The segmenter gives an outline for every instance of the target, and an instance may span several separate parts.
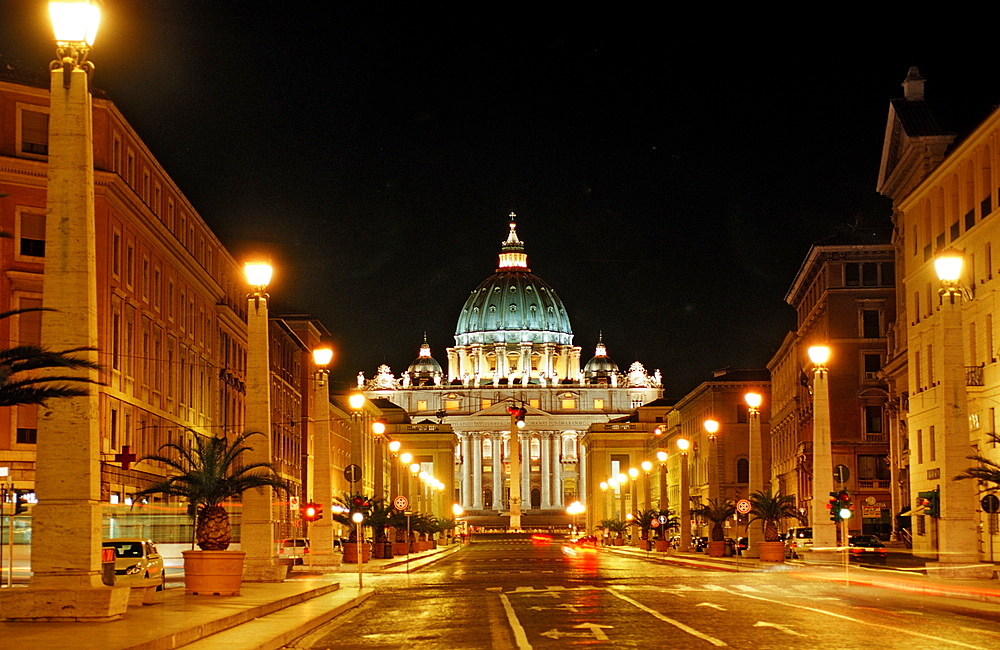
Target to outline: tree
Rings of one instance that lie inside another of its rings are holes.
[[[196,539],[198,547],[205,551],[226,550],[231,543],[232,531],[228,514],[223,505],[225,501],[239,497],[245,492],[255,488],[270,487],[288,492],[289,485],[279,477],[271,464],[260,462],[243,465],[239,463],[240,457],[252,448],[245,443],[249,437],[262,434],[255,432],[244,432],[231,440],[192,433],[192,443],[187,446],[177,443],[169,443],[162,446],[159,451],[170,450],[176,452],[176,458],[162,453],[148,456],[141,459],[162,462],[178,473],[136,493],[135,498],[156,494],[184,497],[188,502],[188,513],[196,518]]]
[[[721,501],[717,498],[708,500],[708,503],[702,503],[698,505],[691,510],[691,514],[697,516],[701,517],[713,523],[710,535],[710,540],[717,542],[725,540],[724,523],[736,513],[735,506],[729,499]]]
[[[749,498],[751,505],[751,515],[750,522],[761,520],[763,528],[764,542],[780,541],[780,535],[777,525],[786,519],[804,520],[797,509],[795,497],[779,492],[773,495],[768,490],[753,492]]]
[[[993,492],[1000,491],[1000,463],[987,458],[981,454],[967,455],[967,459],[980,463],[977,466],[968,468],[960,474],[955,476],[953,480],[963,480],[972,479],[978,481],[984,492]],[[1000,434],[994,433],[989,433],[994,444],[1000,444]]]
[[[58,369],[63,370],[100,370],[100,365],[73,355],[94,350],[91,348],[73,348],[58,352],[33,345],[21,345],[0,351],[0,406],[6,406],[34,404],[43,405],[48,399],[83,396],[89,394],[89,385],[101,383],[86,377],[56,374],[39,374],[38,371]],[[31,312],[54,311],[46,308],[27,308],[0,313],[0,319]]]
[[[658,516],[658,511],[654,509],[640,510],[633,513],[633,518],[631,524],[637,526],[641,529],[641,540],[649,540],[649,532],[652,527],[652,523]]]

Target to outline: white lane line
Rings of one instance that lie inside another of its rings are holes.
[[[874,623],[821,609],[812,607],[739,592],[722,588],[722,591],[738,596],[805,610],[876,628],[902,633],[921,638],[977,650],[990,650],[982,646],[978,646],[918,632],[909,629]]]
[[[513,632],[518,650],[533,650],[527,639],[526,634],[517,617],[509,600],[502,591],[499,595],[507,616],[508,622]]]
[[[648,613],[662,621],[672,625],[685,632],[691,635],[711,643],[716,646],[729,646],[726,642],[696,630],[679,621],[668,617],[653,609],[646,606],[623,594],[619,593],[613,589],[608,589],[609,593],[631,604],[639,609]]]
[[[794,636],[805,637],[808,635],[793,630],[783,625],[767,622],[759,621],[754,624],[754,627],[766,627],[773,628]]]

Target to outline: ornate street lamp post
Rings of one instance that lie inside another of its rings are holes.
[[[837,534],[836,527],[824,505],[826,497],[833,489],[833,468],[828,373],[827,365],[830,355],[830,348],[826,346],[813,346],[808,349],[808,355],[814,366],[813,385],[814,414],[813,419],[813,475],[811,519],[814,552],[829,553],[835,550],[837,545]]]
[[[690,552],[691,535],[690,499],[688,469],[688,450],[691,444],[687,439],[679,438],[676,442],[680,455],[680,524],[681,528],[680,535],[680,551],[685,552]]]
[[[658,506],[659,510],[667,510],[669,502],[667,492],[667,469],[666,464],[668,456],[666,450],[659,450],[656,455],[657,459],[660,464],[659,481],[659,502]]]
[[[333,355],[332,348],[325,347],[313,350],[313,360],[315,367],[313,376],[314,428],[313,448],[315,457],[312,472],[313,479],[308,483],[311,488],[311,501],[316,502],[328,508],[332,506],[333,489],[332,464],[332,444],[330,432],[330,418],[328,384],[328,367]],[[309,535],[313,563],[323,566],[336,564],[333,545],[334,533],[332,517],[324,517],[310,524]]]
[[[750,392],[745,394],[745,401],[748,407],[749,421],[749,465],[748,490],[749,494],[763,490],[763,472],[760,409],[762,402],[762,396],[758,393]],[[748,539],[746,557],[759,557],[758,545],[763,539],[763,531],[761,527],[750,526],[747,535]]]

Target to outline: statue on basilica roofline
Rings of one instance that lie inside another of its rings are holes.
[[[400,382],[396,379],[388,365],[384,364],[379,366],[377,375],[371,380],[364,382],[363,373],[359,373],[359,384],[364,383],[364,390],[397,390],[401,388]]]
[[[649,376],[642,363],[636,361],[631,364],[628,372],[625,377],[625,387],[634,388],[646,388],[660,386],[659,371],[652,377]]]
[[[366,381],[365,377],[364,372],[359,372],[357,376],[357,387],[359,390],[363,390],[365,386]]]

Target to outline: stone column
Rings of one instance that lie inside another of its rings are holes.
[[[539,434],[541,455],[540,464],[541,509],[551,509],[552,505],[551,498],[551,433],[546,431]]]
[[[566,506],[563,487],[562,444],[562,435],[559,431],[553,434],[553,492],[552,503],[555,508],[562,509]]]
[[[503,488],[502,473],[503,439],[502,434],[496,432],[490,433],[493,446],[492,471],[493,469],[493,501],[490,505],[493,510],[502,511],[502,492]]]
[[[590,507],[589,492],[589,484],[587,481],[587,459],[585,451],[580,438],[578,436],[575,440],[575,445],[577,456],[577,487],[578,497],[582,504],[588,507],[588,512]]]
[[[473,465],[472,469],[473,475],[473,510],[481,510],[483,506],[482,477],[482,434],[478,432],[472,434],[473,456]]]
[[[101,582],[101,545],[102,539],[99,392],[95,385],[85,396],[51,399],[39,412],[34,486],[40,502],[33,508],[33,551],[30,564],[33,572],[28,589],[8,589],[0,592],[0,617],[7,620],[32,619],[109,621],[120,618],[127,608],[128,587],[106,588]],[[84,348],[73,356],[98,363],[96,240],[91,99],[86,71],[80,68],[65,72],[60,68],[50,72],[49,150],[46,222],[46,260],[43,281],[43,306],[56,311],[42,313],[42,345],[55,350]],[[77,377],[97,383],[100,379],[97,369],[59,369],[58,375]],[[63,74],[70,76],[64,88]]]
[[[326,370],[316,371],[310,381],[313,386],[314,416],[314,449],[315,453],[314,482],[312,486],[312,499],[323,506],[325,513],[322,519],[310,524],[309,535],[313,563],[319,566],[340,564],[340,553],[333,550],[333,520],[329,513],[333,495],[332,484],[332,453],[328,385],[326,379]]]
[[[462,474],[462,507],[466,510],[471,510],[473,506],[472,493],[473,495],[472,478],[472,468],[470,434],[466,433],[461,435],[460,439],[462,458],[461,468]]]
[[[531,509],[531,492],[530,469],[531,462],[530,453],[530,434],[524,433],[519,441],[522,449],[522,461],[520,469],[521,477],[521,490],[523,506],[523,510]]]

